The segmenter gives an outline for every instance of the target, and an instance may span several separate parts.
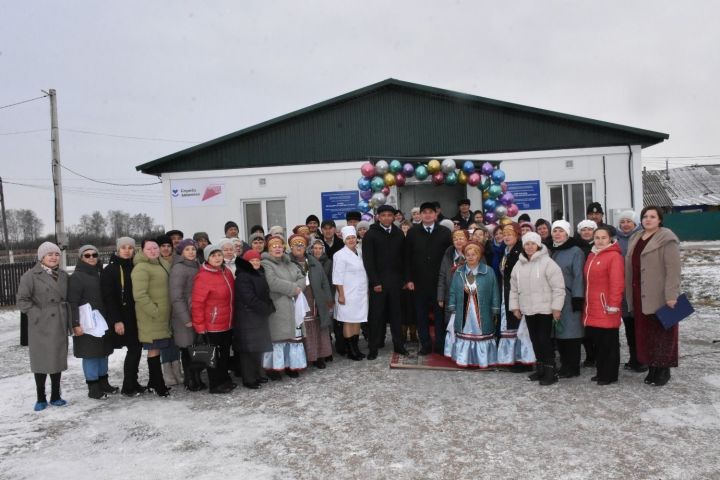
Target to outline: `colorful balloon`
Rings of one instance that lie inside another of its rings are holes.
[[[440,161],[436,159],[433,159],[428,162],[427,167],[428,170],[430,174],[434,174],[440,172],[441,170],[441,165]]]
[[[375,176],[371,181],[371,187],[373,191],[378,192],[382,189],[385,185],[383,178],[379,176]]]
[[[485,212],[484,219],[486,224],[492,223],[497,221],[497,218],[495,213],[491,211],[486,213]]]
[[[389,167],[391,173],[397,173],[401,171],[402,169],[402,164],[399,160],[395,159],[390,162]]]
[[[500,201],[503,205],[508,206],[514,202],[514,195],[510,192],[504,192],[499,198]]]
[[[358,189],[361,191],[370,191],[372,187],[371,184],[371,178],[361,177],[358,181]]]
[[[492,184],[488,189],[488,191],[490,198],[495,199],[499,197],[502,193],[502,191],[500,185],[496,184]]]
[[[475,171],[475,167],[473,162],[469,160],[468,160],[463,163],[463,165],[462,170],[468,175],[474,172]]]
[[[486,176],[490,176],[494,170],[493,166],[490,162],[486,162],[482,164],[481,170],[482,174]]]
[[[458,176],[456,172],[454,171],[450,171],[445,177],[445,184],[448,185],[456,185],[458,182]]]
[[[389,168],[388,162],[384,160],[380,160],[376,162],[375,167],[376,174],[381,176],[386,174],[388,172]]]
[[[476,172],[472,172],[472,173],[468,175],[468,185],[475,187],[479,185],[481,180],[481,178],[480,174]]]
[[[363,213],[361,217],[361,220],[368,222],[372,222],[373,220],[373,215],[370,213]]]
[[[483,203],[483,209],[485,212],[489,212],[494,211],[497,205],[497,203],[494,199],[488,198]]]
[[[519,213],[519,209],[515,203],[508,205],[507,206],[507,213],[508,217],[514,217]]]
[[[366,162],[368,163],[364,163],[361,167],[361,173],[363,177],[372,178],[375,174],[375,167],[372,163]]]
[[[503,181],[500,185],[503,192],[504,193],[508,191],[508,183]]]
[[[460,170],[457,175],[458,177],[458,183],[461,185],[466,185],[468,182],[468,175],[462,170]]]
[[[504,226],[512,223],[512,219],[507,216],[505,217],[500,219],[499,222],[500,225]]]
[[[406,176],[402,173],[400,172],[395,174],[395,182],[396,186],[401,187],[405,185],[406,183]]]
[[[440,170],[432,175],[432,183],[437,186],[444,184],[445,176]]]
[[[447,175],[448,174],[455,171],[456,167],[456,162],[452,159],[447,158],[449,159],[444,159],[441,164],[441,171]]]
[[[370,208],[368,201],[364,200],[360,200],[357,204],[357,209],[361,212],[367,212]]]
[[[381,193],[382,193],[386,196],[388,196],[390,193],[390,188],[386,186],[382,188]]]
[[[429,172],[428,168],[424,165],[418,165],[415,169],[415,176],[418,180],[422,181],[428,178],[429,174]]]
[[[362,200],[369,201],[373,194],[372,188],[367,190],[364,190],[360,191],[360,197]]]
[[[490,178],[488,177],[487,176],[483,182],[478,185],[478,188],[482,191],[487,191],[491,184]]]
[[[489,198],[489,194],[487,190],[484,190],[482,193],[482,197],[483,201],[488,199]]]
[[[394,186],[395,184],[395,176],[393,173],[389,172],[383,176],[383,178],[385,186]]]
[[[494,211],[497,217],[501,219],[507,216],[507,207],[503,205],[499,205],[495,207]]]
[[[412,177],[415,173],[415,167],[410,163],[405,163],[404,165],[403,163],[402,171],[404,175],[408,178]]]
[[[494,183],[498,184],[502,183],[505,179],[505,173],[502,169],[497,169],[493,171],[491,176]]]
[[[381,192],[377,192],[371,197],[371,202],[374,203],[374,208],[378,207],[385,204],[386,202],[386,195]]]

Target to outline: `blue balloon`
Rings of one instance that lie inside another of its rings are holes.
[[[483,207],[484,211],[489,212],[493,212],[497,205],[497,202],[493,199],[489,198],[483,202]]]
[[[445,184],[448,185],[456,185],[458,182],[458,178],[457,173],[453,171],[453,172],[448,173],[445,178]]]
[[[371,179],[365,177],[361,177],[358,181],[358,189],[361,191],[366,191],[371,190]]]
[[[429,175],[428,168],[424,165],[418,165],[415,169],[415,176],[418,180],[422,181],[426,179]]]
[[[390,172],[395,173],[399,173],[402,169],[402,164],[399,160],[395,159],[390,162],[389,166]]]
[[[357,204],[357,208],[360,212],[364,213],[369,211],[370,208],[368,202],[364,200],[360,200]]]
[[[505,173],[502,169],[497,169],[492,172],[492,179],[493,183],[499,184],[503,182],[505,179]]]
[[[473,162],[469,160],[468,160],[463,163],[462,169],[466,174],[470,174],[474,172],[475,171],[475,167]]]

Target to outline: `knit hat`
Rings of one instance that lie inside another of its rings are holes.
[[[130,246],[135,247],[135,243],[136,243],[134,239],[130,237],[121,237],[116,240],[116,248],[118,252],[122,246]]]
[[[197,242],[201,239],[203,239],[209,243],[210,243],[209,237],[207,233],[205,232],[196,232],[193,236],[193,240]]]
[[[587,228],[591,228],[593,231],[597,229],[597,225],[594,221],[587,219],[585,219],[578,223],[577,227],[577,231],[578,233],[583,229]]]
[[[59,247],[55,244],[51,242],[43,242],[38,248],[37,254],[38,260],[42,260],[45,256],[51,253],[56,253],[60,254],[61,252]]]
[[[522,227],[529,227],[532,232],[536,231],[535,230],[535,227],[531,222],[527,221],[523,221],[519,223],[520,228],[522,229]]]
[[[604,214],[601,204],[598,202],[591,202],[587,207],[586,214],[593,213],[597,213]]]
[[[311,221],[315,222],[319,224],[320,223],[319,219],[316,215],[312,214],[306,218],[305,223],[306,224],[310,223]]]
[[[229,221],[225,224],[223,232],[226,233],[229,229],[234,227],[235,228],[239,230],[239,228],[236,222],[232,221]]]
[[[536,245],[540,246],[542,245],[542,241],[540,235],[534,232],[529,232],[522,236],[522,242],[523,246],[527,243],[531,242],[536,244]]]
[[[176,248],[176,252],[179,254],[183,254],[182,253],[187,246],[192,246],[196,248],[197,250],[197,244],[194,240],[189,238],[185,238],[179,242]]]
[[[227,238],[223,238],[216,244],[219,249],[222,250],[226,244],[227,246],[228,244],[233,245],[233,243],[232,239]]]
[[[284,237],[284,228],[280,226],[271,226],[268,232],[269,235],[277,235],[283,237]]]
[[[211,244],[207,246],[206,246],[203,251],[205,260],[207,261],[212,253],[216,251],[220,251],[222,254],[222,247],[218,244]]]
[[[349,236],[353,236],[357,237],[356,227],[352,226],[346,226],[341,229],[341,234],[343,241]]]
[[[621,212],[620,213],[617,220],[618,226],[623,219],[629,220],[636,224],[637,225],[638,223],[635,212],[632,210],[625,210]]]
[[[251,243],[257,239],[262,240],[264,243],[265,239],[265,236],[262,234],[258,232],[251,234],[249,238],[249,243]]]
[[[78,257],[82,256],[84,252],[88,251],[93,250],[99,253],[99,251],[96,246],[89,244],[88,244],[81,246],[78,250]]]
[[[454,228],[454,223],[453,221],[446,218],[439,222],[440,225],[445,227],[452,231]]]
[[[562,220],[556,220],[556,221],[552,223],[551,232],[556,228],[560,228],[566,232],[568,236],[572,236],[572,228],[569,222],[566,221],[561,219]]]
[[[356,225],[356,229],[358,230],[363,229],[368,230],[370,227],[370,223],[366,221],[361,221]]]
[[[242,257],[244,260],[249,261],[255,259],[260,259],[261,257],[260,253],[255,250],[251,249],[245,252]]]

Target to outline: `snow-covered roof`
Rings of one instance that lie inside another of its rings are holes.
[[[697,165],[666,170],[644,171],[643,176],[644,206],[653,205],[668,207],[692,206],[697,205],[720,205],[720,165]]]

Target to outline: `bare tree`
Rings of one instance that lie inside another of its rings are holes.
[[[123,236],[127,236],[130,232],[131,217],[128,213],[120,210],[109,210],[106,217],[109,231],[111,237],[116,239]]]
[[[145,237],[153,232],[153,227],[154,219],[146,214],[140,213],[131,217],[130,222],[131,229],[131,233],[136,237],[141,238]]]
[[[101,238],[105,236],[105,231],[107,226],[107,222],[100,211],[94,211],[91,215],[85,214],[80,217],[80,225],[79,223],[80,231],[86,236],[92,238]]]

